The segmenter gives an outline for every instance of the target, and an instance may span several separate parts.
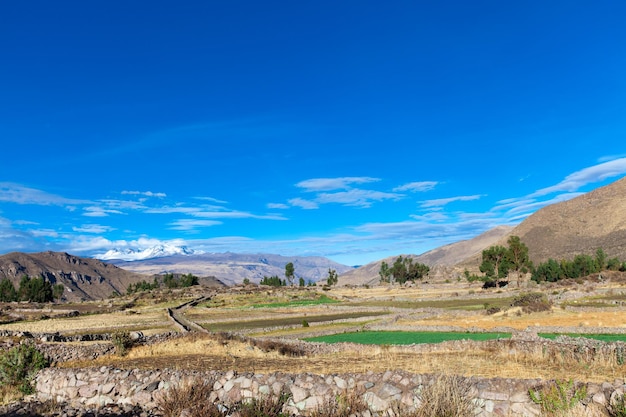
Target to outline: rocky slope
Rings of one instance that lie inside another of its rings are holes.
[[[115,292],[125,293],[129,284],[149,278],[139,274],[123,270],[111,264],[88,258],[83,258],[60,252],[22,253],[15,252],[0,256],[0,279],[7,278],[11,280],[17,289],[20,279],[25,275],[32,277],[43,277],[53,284],[62,284],[65,288],[63,299],[70,301],[89,300],[106,298]]]

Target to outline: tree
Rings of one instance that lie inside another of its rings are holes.
[[[539,264],[539,265],[533,272],[531,279],[534,281],[539,283],[544,282],[555,282],[561,279],[562,271],[560,264],[554,259],[550,258],[547,262]]]
[[[600,272],[606,269],[606,260],[607,256],[605,252],[604,252],[602,248],[598,248],[596,252],[596,255],[595,262],[599,273]]]
[[[531,269],[532,265],[529,258],[528,251],[528,247],[522,242],[518,236],[510,236],[507,242],[509,246],[507,255],[509,264],[509,269],[516,273],[517,283],[518,288],[520,285],[521,274],[525,274]]]
[[[299,285],[300,287],[304,287],[306,284],[305,279],[302,277],[300,277],[299,280]]]
[[[52,289],[53,291],[53,298],[56,300],[60,300],[63,295],[65,287],[63,286],[65,285],[58,283],[60,284],[55,284]]]
[[[510,264],[508,258],[508,250],[504,246],[496,245],[482,251],[482,262],[479,268],[481,272],[485,273],[488,280],[497,280],[506,277],[508,274]]]
[[[290,262],[286,264],[285,269],[285,276],[290,285],[293,285],[294,275],[295,277],[295,271],[294,266],[292,262]]]
[[[31,278],[25,275],[24,275],[20,282],[20,286],[18,290],[19,299],[22,301],[27,301],[41,303],[53,301],[53,291],[51,283],[47,281],[42,277],[36,278]]]
[[[389,283],[390,281],[391,272],[388,264],[384,261],[382,261],[379,272],[380,278],[380,282],[383,283]]]
[[[0,302],[11,302],[17,300],[17,293],[15,288],[12,282],[7,278],[3,278],[5,279],[0,280]]]
[[[408,281],[414,281],[418,279],[421,279],[428,274],[430,270],[427,265],[416,262],[414,262],[412,258],[400,256],[395,259],[393,264],[390,268],[384,261],[381,265],[379,273],[381,277],[381,282],[396,282],[400,284],[404,284]]]
[[[199,285],[199,282],[198,277],[190,273],[181,276],[180,281],[180,286],[183,287],[188,287],[192,286]]]
[[[328,271],[327,284],[330,286],[336,285],[338,282],[338,274],[337,276],[336,270],[328,268],[330,269]]]
[[[285,280],[281,280],[278,276],[274,276],[270,277],[264,276],[262,280],[261,278],[260,285],[267,285],[277,287],[283,286],[287,285]]]

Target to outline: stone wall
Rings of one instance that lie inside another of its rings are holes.
[[[226,405],[248,398],[258,398],[264,395],[289,394],[288,413],[302,415],[321,406],[338,395],[354,392],[366,401],[371,411],[364,412],[363,417],[381,415],[392,406],[399,403],[406,407],[414,407],[420,403],[419,393],[437,377],[430,375],[420,375],[397,371],[381,373],[320,375],[308,374],[239,374],[234,371],[224,372],[200,372],[165,370],[144,371],[140,370],[124,370],[107,367],[83,369],[70,369],[50,368],[40,371],[36,380],[36,399],[43,401],[51,399],[78,407],[101,407],[112,404],[129,406],[138,404],[145,409],[156,409],[159,400],[170,387],[207,381],[213,386],[209,400]],[[528,395],[528,390],[541,384],[541,380],[519,380],[499,378],[467,378],[472,387],[471,396],[478,416],[484,417],[499,416],[538,416],[540,412],[539,406],[533,403]],[[613,383],[587,384],[587,397],[582,403],[605,405],[615,392],[623,393],[624,381],[614,381]]]

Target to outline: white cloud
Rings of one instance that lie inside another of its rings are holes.
[[[419,204],[421,208],[433,208],[445,206],[451,203],[459,201],[469,201],[478,200],[485,195],[471,195],[469,196],[460,196],[447,198],[428,200],[423,201]]]
[[[87,224],[80,227],[73,227],[72,230],[76,232],[83,233],[101,234],[113,231],[117,229],[109,226],[94,224]]]
[[[402,185],[397,187],[392,190],[395,192],[401,192],[405,191],[414,192],[422,192],[429,191],[435,188],[439,183],[435,181],[422,181],[420,182],[413,182]]]
[[[295,207],[300,207],[300,208],[309,210],[313,209],[317,209],[319,208],[319,204],[314,201],[302,199],[303,198],[294,198],[289,200],[288,199],[289,205],[290,204]]]
[[[289,209],[289,205],[281,203],[268,203],[267,206],[267,208],[272,209]]]
[[[364,208],[370,207],[374,202],[386,200],[397,200],[403,197],[401,194],[359,189],[349,189],[351,190],[333,193],[325,193],[319,194],[315,200],[316,203],[324,204],[333,203],[342,204],[348,206],[354,206]]]
[[[87,217],[106,217],[112,214],[125,214],[118,210],[107,209],[99,206],[90,206],[84,208],[84,211],[83,215]]]
[[[213,203],[220,204],[226,204],[229,202],[210,197],[194,197],[194,199],[206,201],[209,201]]]
[[[306,191],[311,192],[330,191],[340,189],[350,189],[352,184],[361,184],[381,181],[377,178],[367,177],[340,177],[338,178],[320,178],[305,180],[296,184],[297,187],[302,188]]]
[[[182,231],[193,232],[200,228],[210,227],[222,224],[221,221],[212,220],[190,219],[180,219],[169,223],[169,229]]]
[[[26,205],[27,204],[49,206],[49,205],[64,206],[91,204],[91,202],[84,200],[70,199],[36,189],[23,186],[22,185],[8,182],[2,182],[0,185],[0,202],[7,202]]]
[[[151,191],[147,191],[143,192],[139,191],[122,191],[121,194],[124,195],[138,195],[148,197],[164,198],[168,196],[164,193],[155,193]]]
[[[619,158],[580,170],[569,175],[562,181],[555,185],[541,189],[530,195],[529,197],[534,197],[541,196],[557,192],[573,192],[588,184],[598,182],[613,177],[626,174],[626,158]]]

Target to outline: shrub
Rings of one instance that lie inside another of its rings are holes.
[[[214,381],[206,380],[197,380],[192,383],[180,386],[173,386],[163,395],[157,399],[157,405],[164,417],[177,417],[184,415],[191,417],[223,417],[228,414],[225,407],[221,407],[209,400],[213,387]]]
[[[578,404],[581,400],[585,398],[587,393],[586,386],[575,387],[573,380],[565,381],[556,381],[543,386],[538,389],[529,389],[529,395],[532,401],[540,405],[542,410],[546,415],[551,416],[567,415],[568,412]]]
[[[288,394],[282,393],[278,396],[271,396],[267,395],[256,398],[252,398],[247,401],[243,401],[239,402],[229,409],[230,414],[236,414],[232,412],[238,412],[240,417],[287,417],[290,415],[283,412],[283,408],[290,398]]]
[[[310,413],[310,417],[345,417],[363,415],[364,412],[369,411],[369,408],[366,402],[361,398],[357,392],[353,391],[349,391],[349,392],[338,395],[333,399],[329,399]]]
[[[626,417],[626,400],[624,394],[618,395],[611,399],[611,400],[607,407],[608,412],[610,417]]]
[[[515,297],[512,303],[512,307],[521,307],[524,312],[529,313],[536,312],[547,311],[551,310],[552,304],[548,299],[546,295],[542,293],[526,293]]]
[[[131,349],[134,344],[134,342],[131,337],[129,332],[125,331],[118,331],[113,333],[111,337],[112,342],[118,355],[123,356],[127,355],[129,350]]]
[[[38,371],[50,365],[49,362],[39,350],[31,343],[24,343],[12,348],[0,355],[0,385],[4,386],[6,385],[15,387],[23,394],[30,394],[33,392],[32,381]]]
[[[438,377],[430,384],[424,386],[420,396],[421,401],[421,405],[413,415],[416,417],[473,417],[475,408],[471,398],[472,386],[468,380],[460,376],[450,375],[443,375]]]

